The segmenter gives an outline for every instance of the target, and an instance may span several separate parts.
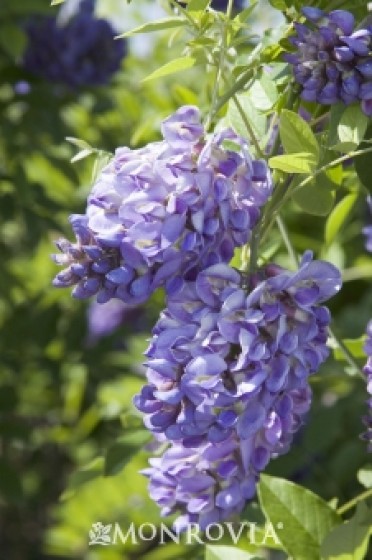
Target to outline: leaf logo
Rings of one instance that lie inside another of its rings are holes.
[[[89,531],[89,546],[94,545],[101,545],[106,546],[111,543],[111,539],[110,532],[113,524],[104,525],[100,522],[97,522],[92,525],[92,527]]]

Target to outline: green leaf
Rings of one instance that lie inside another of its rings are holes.
[[[74,163],[83,159],[84,159],[94,153],[91,149],[85,149],[80,151],[70,159],[71,163]]]
[[[147,33],[175,28],[184,26],[187,22],[184,18],[178,17],[168,17],[170,18],[165,18],[151,22],[149,22],[135,28],[117,36],[116,35],[116,39],[128,37],[136,34]]]
[[[269,0],[270,4],[275,8],[281,11],[283,11],[287,9],[286,2],[283,0]]]
[[[325,240],[328,246],[331,244],[339,232],[345,222],[353,207],[357,199],[358,198],[356,194],[349,194],[342,199],[335,207],[332,211],[327,220],[325,228]]]
[[[145,429],[140,429],[132,432],[121,437],[112,445],[108,449],[105,460],[104,473],[105,476],[110,476],[118,474],[133,457],[150,439],[149,433]]]
[[[187,11],[202,11],[206,9],[209,5],[211,0],[190,0],[190,1],[187,7]]]
[[[313,154],[308,152],[298,152],[300,153],[295,153],[284,155],[275,156],[269,159],[269,166],[273,169],[277,169],[283,171],[287,173],[302,174],[310,174],[314,169],[316,165],[317,161]]]
[[[354,164],[358,177],[361,182],[370,192],[372,191],[371,176],[371,170],[372,154],[368,153],[360,156],[354,159]],[[368,129],[366,134],[366,138],[370,141],[372,140],[372,124]],[[364,141],[359,147],[359,149],[363,149],[370,148],[371,144]]]
[[[313,156],[317,164],[320,152],[318,143],[308,123],[307,123],[296,113],[284,109],[281,113],[279,129],[281,139],[285,152],[291,154],[301,152],[307,152],[313,155]]]
[[[372,464],[369,464],[358,470],[357,474],[357,478],[361,485],[362,484],[366,489],[372,488]]]
[[[246,116],[249,121],[254,133],[257,138],[263,138],[266,131],[267,118],[257,110],[252,102],[249,92],[237,96],[239,101]],[[250,140],[247,130],[243,122],[240,114],[233,100],[231,100],[228,106],[228,110],[226,118],[230,126],[240,135]]]
[[[249,91],[252,101],[257,109],[264,111],[270,110],[278,99],[278,91],[275,84],[273,80],[268,78],[265,74],[262,74],[260,78],[254,82]]]
[[[235,560],[261,560],[255,555],[235,547],[225,546],[207,545],[205,549],[205,560],[224,560],[228,559]]]
[[[27,42],[26,36],[24,32],[16,25],[11,25],[9,21],[0,27],[0,46],[14,59],[15,59],[21,56],[26,46]]]
[[[333,148],[346,153],[353,150],[360,144],[364,137],[368,124],[368,120],[358,104],[347,107],[342,114],[337,128],[337,132],[339,141]]]
[[[324,179],[323,174],[322,174],[300,189],[293,193],[293,201],[305,212],[313,215],[322,216],[328,215],[333,208],[335,195],[333,190]]]
[[[268,520],[275,526],[282,525],[282,529],[276,533],[288,555],[298,560],[313,560],[320,557],[320,546],[324,538],[332,528],[341,523],[341,518],[330,506],[317,495],[302,487],[286,480],[262,474],[258,489],[258,493],[261,506]]]
[[[97,457],[88,464],[82,468],[72,473],[68,481],[66,493],[65,491],[61,498],[64,499],[70,496],[73,490],[77,489],[81,486],[103,475],[103,469],[104,461],[102,457]]]
[[[162,77],[185,70],[191,68],[196,63],[195,58],[184,56],[186,57],[181,57],[173,60],[167,63],[153,72],[142,81],[145,82]]]
[[[66,141],[81,149],[81,150],[85,149],[89,149],[94,150],[94,149],[90,144],[83,140],[78,138],[72,137],[66,137]]]
[[[370,524],[368,521],[371,512],[363,502],[360,502],[357,507],[356,513],[350,520],[343,524],[335,527],[326,537],[321,547],[321,556],[322,560],[363,560],[367,552],[370,529]]]
[[[365,353],[363,348],[365,341],[365,335],[363,335],[356,339],[343,339],[343,343],[355,359],[360,359],[365,358]],[[342,350],[337,347],[333,351],[334,358],[338,361],[345,361],[346,359],[344,354]]]

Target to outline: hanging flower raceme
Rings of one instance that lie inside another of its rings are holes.
[[[367,430],[360,436],[367,442],[368,446],[368,452],[372,453],[372,321],[370,321],[367,326],[367,339],[364,346],[364,350],[368,358],[366,364],[364,368],[364,372],[366,376],[367,382],[367,391],[369,395],[367,402],[368,409],[368,413],[363,418],[363,422]]]
[[[294,434],[298,429],[310,405],[311,399],[311,390],[304,381],[300,386],[287,392],[267,413],[267,417],[261,428],[256,428],[255,436],[240,437],[233,431],[221,442],[207,442],[186,446],[180,442],[173,442],[161,457],[150,459],[150,467],[141,472],[149,478],[149,495],[161,508],[161,516],[181,513],[174,523],[174,529],[180,533],[191,523],[197,523],[202,531],[210,524],[226,520],[241,512],[248,501],[254,497],[259,474],[265,467],[271,458],[284,453],[288,448]]]
[[[134,400],[137,408],[145,413],[145,424],[161,441],[168,440],[174,442],[164,457],[154,461],[149,471],[151,495],[164,507],[163,514],[178,508],[185,512],[188,520],[204,523],[204,513],[207,520],[221,519],[242,508],[254,488],[254,483],[271,458],[288,450],[294,433],[299,427],[312,399],[307,377],[317,370],[329,354],[326,345],[330,315],[327,308],[320,304],[335,294],[341,286],[340,272],[332,265],[322,261],[312,261],[312,254],[307,252],[296,272],[287,271],[276,265],[270,265],[248,280],[252,291],[247,295],[242,287],[239,273],[224,264],[215,265],[201,272],[194,283],[185,283],[168,298],[168,306],[155,327],[148,352],[147,373],[148,383]],[[212,454],[221,452],[221,464],[209,465],[203,454],[206,449]],[[168,472],[168,457],[179,451],[184,452],[185,463],[178,461],[179,471],[171,461]],[[198,472],[206,483],[205,487],[193,487]]]
[[[251,231],[259,217],[259,210],[271,193],[272,184],[266,162],[252,159],[246,141],[228,129],[205,138],[205,130],[201,124],[199,110],[192,106],[184,106],[162,123],[163,140],[134,151],[125,147],[117,150],[113,159],[101,173],[89,197],[85,215],[72,215],[70,220],[77,239],[75,244],[61,238],[56,244],[63,253],[55,257],[56,263],[67,266],[55,279],[54,286],[74,286],[73,295],[81,299],[97,294],[98,302],[105,302],[114,296],[128,303],[144,302],[156,288],[164,285],[169,292],[183,279],[194,280],[199,270],[219,262],[229,262],[236,247],[244,245],[249,240]],[[235,146],[237,151],[227,148],[224,143]]]
[[[63,84],[73,88],[101,85],[107,84],[114,73],[119,70],[122,59],[126,53],[126,41],[114,41],[116,33],[108,21],[101,19],[97,19],[94,15],[94,2],[90,0],[83,0],[79,6],[79,11],[65,22],[61,22],[55,17],[45,17],[33,20],[28,23],[26,30],[28,38],[28,44],[23,59],[23,66],[27,71],[48,81]]]
[[[372,30],[370,26],[355,30],[355,23],[353,15],[349,11],[339,10],[332,11],[328,14],[318,8],[306,7],[302,11],[307,20],[307,24],[294,23],[297,35],[289,40],[297,47],[297,52],[284,55],[286,60],[293,65],[295,79],[302,87],[301,97],[305,100],[327,105],[341,101],[347,104],[360,100],[364,112],[368,115],[372,115]]]

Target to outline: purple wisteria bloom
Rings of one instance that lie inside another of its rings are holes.
[[[236,247],[244,245],[249,240],[252,229],[258,221],[261,206],[265,204],[271,192],[272,184],[266,162],[252,158],[246,142],[229,128],[206,138],[197,107],[183,106],[162,123],[163,140],[134,151],[126,147],[117,149],[114,157],[101,173],[89,196],[85,215],[72,215],[70,221],[77,239],[74,244],[63,238],[56,243],[62,254],[55,256],[56,262],[67,267],[53,280],[56,286],[74,286],[73,295],[78,298],[84,298],[97,294],[97,301],[103,302],[115,297],[131,304],[143,303],[155,289],[163,285],[171,293],[184,279],[194,281],[199,270],[220,262],[229,262]],[[232,142],[237,151],[225,147],[225,141]]]
[[[130,320],[134,312],[138,313],[138,308],[129,305],[117,299],[113,299],[103,304],[100,304],[94,301],[89,305],[87,317],[88,321],[88,336],[89,342],[93,343],[101,338],[109,335],[124,323],[125,319]]]
[[[159,439],[173,442],[163,458],[154,461],[149,471],[151,496],[163,507],[163,514],[171,513],[177,508],[184,512],[188,521],[194,521],[204,525],[218,519],[224,519],[242,508],[247,499],[253,495],[256,480],[271,458],[288,451],[293,435],[300,426],[312,399],[307,377],[316,372],[329,353],[326,345],[330,316],[327,308],[320,304],[335,294],[341,287],[340,273],[332,264],[322,261],[313,261],[311,252],[306,252],[297,271],[291,273],[272,263],[249,279],[249,295],[241,288],[242,280],[239,273],[222,263],[214,265],[201,272],[194,282],[182,282],[168,297],[168,307],[162,314],[153,331],[153,337],[147,352],[147,384],[135,398],[135,406],[145,414],[145,424]],[[215,464],[204,457],[205,449],[210,453],[222,453]],[[174,464],[167,462],[175,450],[185,454]],[[207,485],[195,488],[192,482],[198,478],[198,472]]]
[[[346,104],[360,101],[363,110],[368,116],[372,116],[372,64],[371,60],[372,46],[372,27],[355,29],[355,23],[353,15],[349,11],[339,10],[332,11],[328,14],[318,8],[306,7],[301,10],[308,21],[308,25],[295,23],[297,35],[290,39],[292,43],[297,49],[296,53],[284,54],[286,60],[293,65],[295,79],[302,87],[301,95],[304,100],[329,105],[341,101]]]
[[[71,88],[101,85],[107,84],[114,73],[118,71],[122,60],[126,53],[126,42],[122,40],[118,41],[114,40],[116,33],[109,22],[103,19],[99,19],[94,16],[94,0],[83,0],[79,5],[79,11],[66,22],[61,22],[55,17],[41,17],[30,21],[26,28],[28,43],[23,58],[23,66],[29,72],[50,82],[63,84]]]
[[[259,277],[250,279],[257,284],[248,296],[240,286],[240,274],[225,264],[217,264],[201,272],[194,283],[186,283],[175,293],[168,297],[168,307],[162,314],[153,331],[153,337],[147,352],[147,377],[149,382],[135,399],[136,406],[146,414],[145,423],[154,433],[164,433],[168,440],[182,440],[185,445],[192,445],[195,440],[223,441],[234,430],[244,439],[263,425],[267,408],[273,404],[279,393],[300,386],[309,375],[317,370],[328,354],[326,346],[329,312],[318,303],[329,299],[340,287],[340,275],[338,270],[329,263],[311,260],[311,253],[306,253],[298,272],[286,271],[275,265],[268,265]]]
[[[204,531],[209,524],[224,521],[241,512],[248,501],[254,497],[259,474],[265,467],[271,458],[284,453],[309,408],[311,400],[311,390],[305,382],[301,387],[290,390],[272,407],[267,410],[265,421],[261,428],[256,429],[254,437],[241,438],[233,431],[221,442],[205,442],[186,447],[180,442],[172,442],[163,456],[150,459],[150,467],[141,472],[149,478],[149,495],[160,507],[162,516],[180,513],[174,523],[174,531],[181,532],[186,529],[188,524],[195,523]]]
[[[372,321],[370,321],[367,326],[366,333],[367,331],[367,339],[364,346],[364,350],[368,358],[366,364],[364,368],[364,372],[366,376],[367,382],[367,390],[369,397],[367,401],[368,409],[368,413],[363,418],[363,422],[367,430],[360,436],[367,442],[368,446],[368,452],[372,453]]]

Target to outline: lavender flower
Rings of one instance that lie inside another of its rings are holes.
[[[115,297],[131,304],[144,302],[155,289],[164,285],[170,293],[182,279],[194,280],[199,270],[216,263],[231,261],[235,247],[245,245],[259,217],[259,210],[271,193],[272,183],[266,163],[262,160],[252,160],[245,141],[229,129],[212,135],[206,140],[198,108],[185,105],[162,123],[163,140],[148,145],[138,150],[119,148],[112,160],[102,172],[90,194],[85,215],[72,215],[70,220],[77,239],[75,244],[61,238],[56,244],[63,254],[55,257],[56,263],[67,266],[54,280],[56,286],[75,286],[73,293],[74,297],[83,298],[97,294],[98,301],[103,302]],[[233,151],[225,147],[225,141],[233,142],[238,151]]]
[[[61,83],[73,88],[106,84],[114,73],[119,70],[122,59],[126,53],[126,41],[113,41],[116,33],[107,20],[94,18],[94,2],[90,0],[83,0],[79,6],[79,11],[70,19],[62,24],[54,17],[46,17],[30,21],[27,26],[28,44],[23,59],[23,66],[27,71],[48,81]]]
[[[92,302],[88,309],[88,336],[89,342],[93,343],[101,338],[109,335],[123,323],[125,319],[129,317],[136,309],[138,314],[138,309],[116,299],[113,299],[103,304]]]
[[[297,272],[286,271],[273,263],[249,279],[251,292],[247,295],[241,287],[240,275],[225,264],[217,264],[201,272],[195,282],[184,283],[168,300],[168,306],[155,327],[147,356],[147,384],[135,399],[136,407],[145,413],[145,425],[161,440],[171,440],[171,446],[162,458],[151,461],[152,467],[144,473],[150,477],[150,495],[163,507],[162,514],[167,515],[178,509],[185,514],[176,525],[182,528],[185,522],[198,522],[202,528],[208,523],[224,519],[241,510],[254,493],[255,483],[270,459],[288,451],[294,434],[300,426],[312,400],[307,377],[317,371],[329,354],[326,345],[330,316],[327,308],[320,305],[339,290],[341,282],[339,270],[325,261],[312,261],[312,252],[306,252]]]
[[[165,434],[167,440],[182,441],[185,446],[192,445],[197,441],[220,442],[235,431],[242,440],[252,436],[264,425],[268,410],[274,405],[279,395],[302,386],[308,376],[316,371],[329,354],[326,345],[329,316],[327,309],[318,304],[335,294],[340,287],[340,272],[329,263],[313,260],[309,251],[304,257],[297,272],[286,271],[275,265],[268,266],[259,277],[250,279],[256,285],[248,297],[240,286],[239,274],[224,264],[215,265],[201,272],[194,283],[185,283],[178,293],[169,296],[168,307],[162,314],[153,331],[153,338],[147,351],[147,377],[149,382],[135,399],[136,407],[144,413],[146,426],[155,433]]]
[[[168,516],[177,512],[181,514],[174,523],[174,529],[180,533],[191,523],[197,523],[202,531],[210,524],[223,521],[242,511],[248,501],[254,497],[259,474],[266,466],[271,457],[283,453],[288,446],[288,441],[297,430],[310,405],[311,393],[308,385],[304,382],[302,387],[288,391],[284,397],[278,399],[276,405],[267,411],[267,416],[262,427],[256,431],[255,436],[243,439],[237,436],[236,432],[231,432],[223,442],[205,442],[186,447],[180,442],[173,442],[161,457],[150,459],[150,467],[141,472],[149,478],[149,495],[161,508],[161,516]]]
[[[367,430],[361,435],[362,439],[366,441],[368,445],[368,452],[372,453],[372,321],[370,321],[367,326],[367,339],[364,346],[364,350],[368,358],[366,364],[364,368],[364,372],[366,376],[367,382],[367,391],[370,396],[367,401],[368,409],[368,413],[363,418],[363,422]]]
[[[290,40],[297,48],[297,52],[285,55],[285,59],[294,66],[295,79],[302,87],[301,97],[305,100],[327,105],[341,101],[347,104],[360,100],[363,110],[368,116],[372,115],[372,65],[370,56],[372,47],[372,31],[370,27],[354,30],[355,24],[353,15],[349,12],[342,10],[336,10],[327,14],[318,8],[306,7],[302,11],[309,23],[308,25],[296,23],[297,36]]]

